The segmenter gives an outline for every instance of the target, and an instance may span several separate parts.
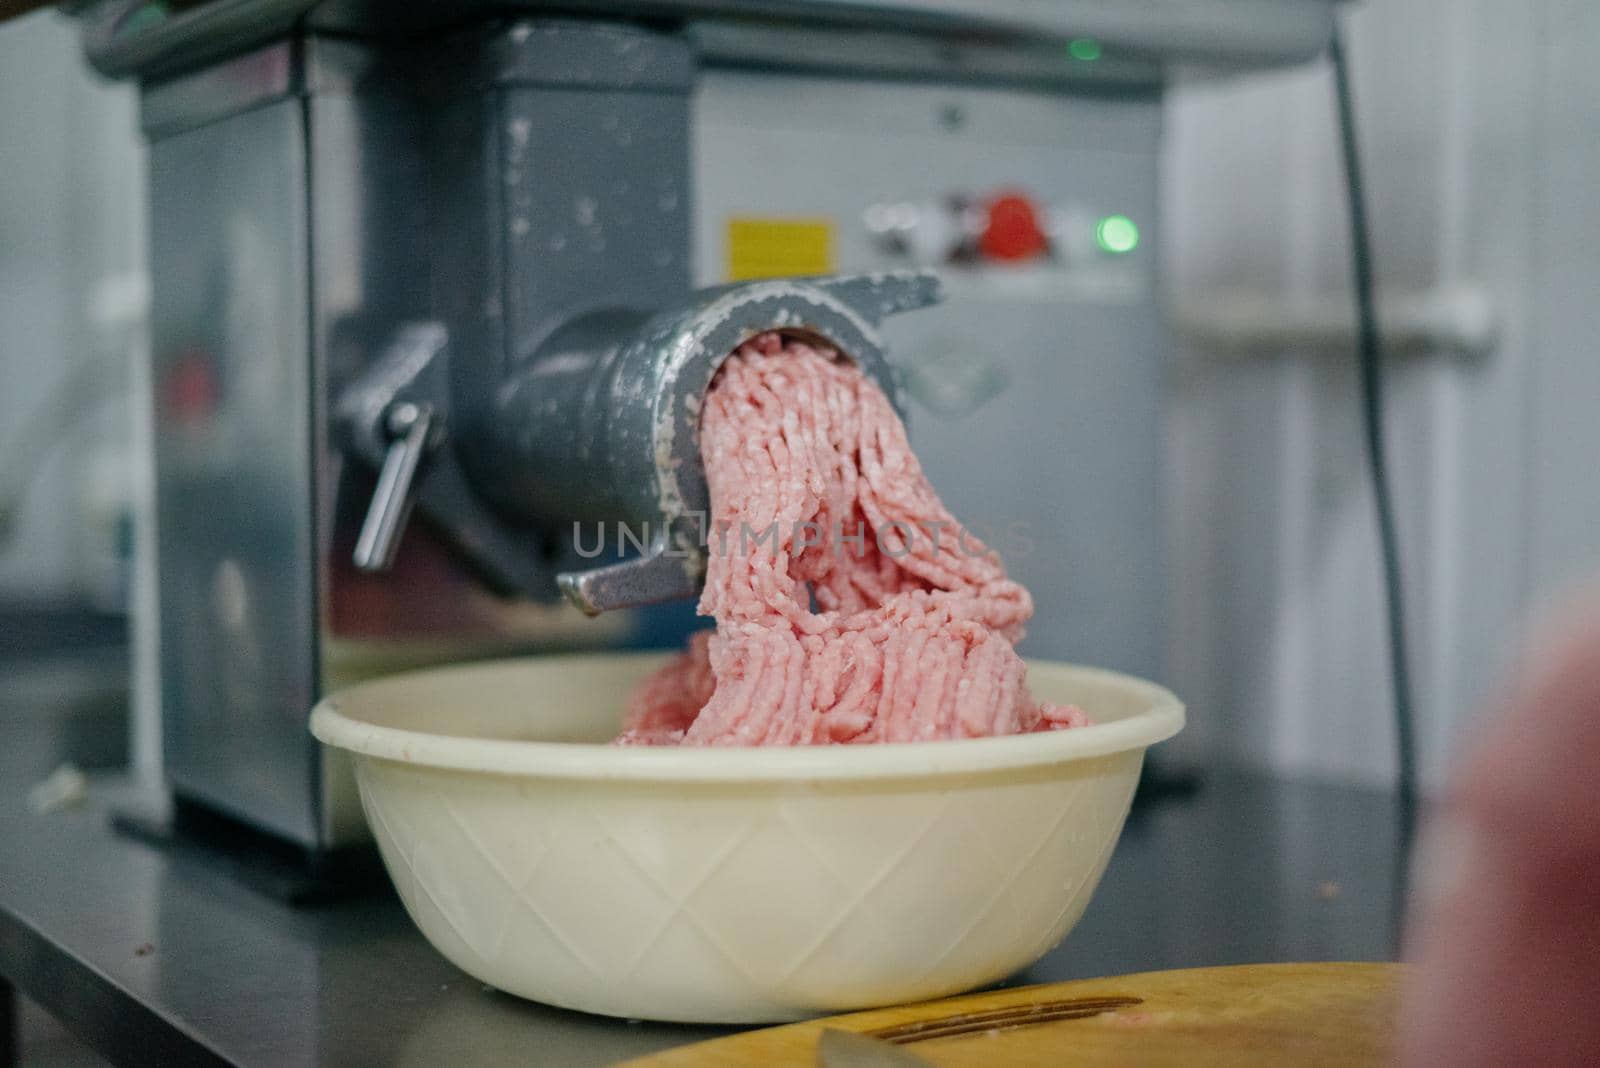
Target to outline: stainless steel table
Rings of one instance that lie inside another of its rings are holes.
[[[715,1035],[720,1029],[621,1022],[538,1006],[484,988],[438,957],[416,932],[392,896],[297,911],[260,895],[201,857],[164,852],[112,832],[106,810],[120,788],[113,779],[100,781],[90,805],[77,810],[32,816],[22,807],[19,775],[0,776],[0,975],[117,1064],[289,1066],[307,1064],[595,1065]],[[1015,982],[1037,982],[1151,969],[1278,960],[1393,958],[1401,823],[1387,794],[1219,772],[1210,773],[1198,794],[1137,809],[1087,915],[1065,943]],[[0,770],[16,770],[27,723],[0,714]]]

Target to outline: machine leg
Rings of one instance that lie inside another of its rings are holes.
[[[6,977],[0,976],[0,1068],[15,1068],[20,1062],[19,1009],[14,985]]]

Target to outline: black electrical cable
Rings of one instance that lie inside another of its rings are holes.
[[[1397,761],[1397,788],[1404,810],[1409,813],[1417,794],[1417,760],[1413,703],[1408,661],[1400,554],[1388,471],[1383,421],[1383,359],[1375,303],[1371,237],[1357,140],[1353,98],[1341,32],[1336,24],[1330,45],[1348,203],[1357,322],[1357,346],[1366,449],[1375,502],[1386,603]]]

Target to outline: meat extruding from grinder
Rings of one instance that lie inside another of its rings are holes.
[[[726,360],[706,397],[701,416],[701,449],[711,502],[706,582],[697,610],[716,619],[716,630],[696,633],[687,650],[648,679],[631,698],[618,744],[755,746],[924,741],[1014,734],[1084,725],[1089,719],[1080,709],[1037,702],[1026,688],[1025,665],[1014,649],[1034,608],[1028,590],[1008,578],[997,556],[961,527],[935,494],[909,446],[904,426],[879,386],[833,350],[769,332],[746,343]]]

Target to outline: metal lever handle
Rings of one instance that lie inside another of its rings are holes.
[[[415,498],[415,482],[422,463],[435,441],[435,416],[431,405],[401,401],[391,406],[385,416],[385,429],[390,439],[373,497],[357,539],[353,557],[357,570],[369,573],[386,571],[392,564]]]
[[[696,595],[703,580],[703,564],[696,558],[668,551],[668,538],[665,531],[660,531],[645,554],[639,557],[584,571],[558,573],[557,584],[570,602],[591,616],[613,609],[658,603]]]

